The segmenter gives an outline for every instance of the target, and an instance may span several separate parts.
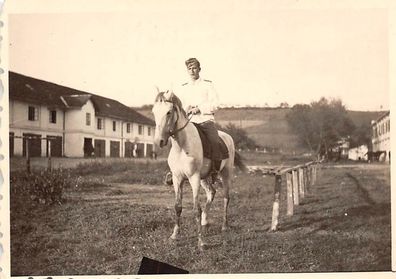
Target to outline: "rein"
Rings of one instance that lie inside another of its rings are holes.
[[[176,134],[185,128],[189,123],[193,115],[191,114],[187,119],[186,123],[181,127],[177,129],[174,132],[173,129],[171,129],[169,130],[170,136],[174,138]],[[177,117],[177,118],[175,122],[175,127],[179,119],[179,114],[176,110],[173,103],[169,101],[166,101],[171,103],[173,104],[173,108],[174,114],[176,111]]]
[[[170,134],[170,136],[174,138],[176,134],[185,128],[189,123],[192,117],[192,114],[187,120],[185,124],[181,127],[177,129],[174,131],[172,131],[172,129],[169,130]],[[176,124],[179,118],[179,116],[177,113],[178,118],[175,123]]]

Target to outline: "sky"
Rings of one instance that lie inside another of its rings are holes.
[[[9,66],[10,70],[26,75],[118,100],[130,107],[153,103],[157,86],[162,90],[175,88],[189,79],[183,62],[190,57],[197,57],[201,63],[201,76],[212,81],[219,95],[220,103],[228,105],[265,105],[276,106],[283,102],[290,104],[315,102],[321,97],[340,98],[350,110],[375,110],[390,109],[389,84],[388,13],[386,9],[348,7],[338,8],[269,8],[262,2],[236,1],[216,1],[216,6],[204,1],[202,5],[192,1],[179,2],[171,1],[167,6],[111,12],[71,12],[10,14],[8,22],[9,32]]]

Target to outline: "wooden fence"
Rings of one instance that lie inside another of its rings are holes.
[[[275,176],[274,193],[272,213],[272,221],[270,230],[275,231],[278,229],[279,221],[281,199],[280,199],[282,180],[284,178],[286,179],[287,205],[287,215],[291,217],[294,213],[294,206],[298,206],[301,201],[310,190],[310,187],[316,184],[318,172],[322,161],[312,161],[307,163],[291,167],[274,169],[268,169],[252,168],[252,172],[259,172]]]
[[[283,169],[280,170],[274,173],[275,177],[274,196],[272,216],[271,231],[276,231],[278,227],[279,221],[280,196],[282,180],[282,176],[286,176],[287,200],[287,215],[290,216],[294,214],[294,206],[300,205],[300,202],[310,190],[310,187],[316,183],[317,179],[317,175],[319,167],[320,162],[314,161],[305,164]]]

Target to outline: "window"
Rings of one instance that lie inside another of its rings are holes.
[[[130,130],[131,126],[130,123],[127,123],[126,130],[127,133],[131,133],[130,132],[131,128]]]
[[[38,108],[33,106],[29,106],[28,109],[28,120],[33,121],[37,121],[38,119]]]
[[[144,126],[140,125],[138,127],[138,134],[141,135],[143,134],[143,127]]]
[[[113,121],[113,131],[116,131],[116,121]]]
[[[103,120],[100,118],[98,118],[97,121],[97,129],[99,130],[103,129]]]
[[[148,136],[151,136],[151,127],[148,127]]]
[[[49,114],[49,122],[52,123],[56,123],[56,119],[57,113],[56,115],[56,110],[51,110]]]
[[[86,124],[87,126],[91,126],[91,114],[90,113],[86,113]]]

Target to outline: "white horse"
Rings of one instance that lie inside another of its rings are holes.
[[[161,148],[168,144],[168,139],[171,138],[172,146],[168,158],[168,163],[172,173],[173,184],[175,193],[175,209],[176,217],[174,229],[170,238],[174,240],[178,238],[180,230],[180,220],[182,209],[182,186],[184,181],[188,179],[192,188],[193,198],[193,210],[196,211],[196,217],[198,228],[198,246],[202,248],[205,244],[203,238],[208,223],[207,218],[209,209],[214,198],[216,191],[206,178],[210,174],[211,168],[211,160],[204,158],[201,140],[196,127],[191,123],[182,107],[180,99],[173,93],[168,91],[159,93],[156,98],[152,110],[156,121],[155,141]],[[243,168],[244,166],[239,156],[235,151],[234,143],[231,136],[219,130],[219,135],[225,143],[228,149],[229,157],[221,162],[220,175],[222,179],[223,187],[224,210],[222,230],[226,230],[228,226],[227,219],[227,212],[229,201],[229,191],[231,184],[231,179],[233,175],[234,161],[238,167]],[[207,199],[205,204],[202,209],[199,202],[199,193],[200,185],[205,190]]]

